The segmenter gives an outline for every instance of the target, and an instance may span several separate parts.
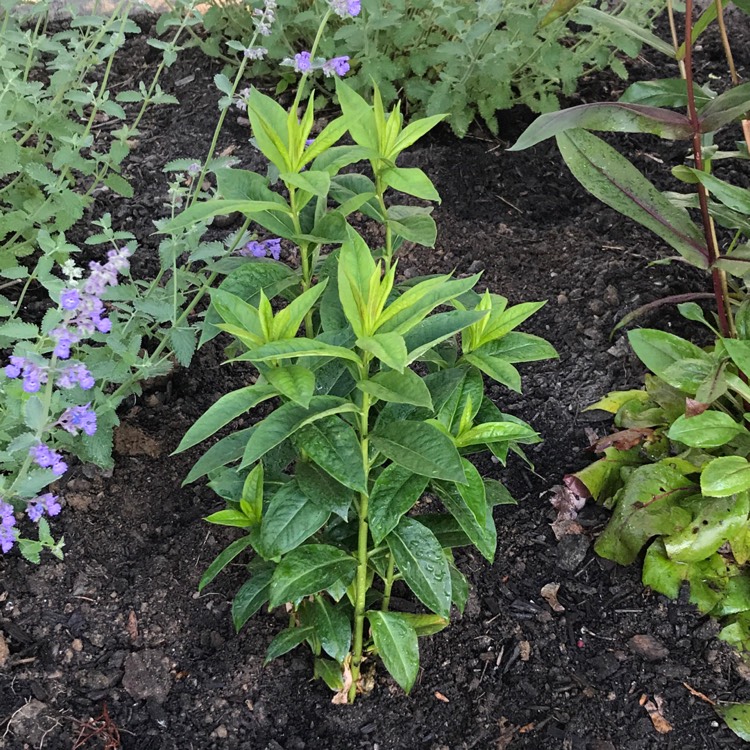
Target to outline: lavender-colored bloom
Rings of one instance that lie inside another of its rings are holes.
[[[357,16],[361,10],[361,0],[330,0],[330,5],[334,13],[341,17],[350,17]]]
[[[245,58],[252,60],[260,60],[264,58],[268,53],[267,48],[260,46],[256,46],[254,47],[249,47],[244,49],[243,54]]]
[[[250,87],[246,87],[238,92],[237,98],[234,103],[237,109],[243,112],[247,111],[248,102],[248,98],[251,90]]]
[[[267,253],[271,255],[274,260],[279,261],[280,257],[281,245],[281,240],[278,238],[273,238],[265,241],[265,246]]]
[[[303,51],[294,55],[294,69],[298,72],[308,72],[311,68],[311,57],[310,52]]]
[[[71,346],[79,341],[79,337],[70,330],[65,328],[56,328],[51,331],[50,335],[55,341],[55,346],[53,350],[53,355],[59,359],[63,360],[69,358],[71,353]]]
[[[43,468],[50,468],[55,476],[60,476],[66,472],[68,467],[66,463],[62,460],[62,455],[54,451],[44,444],[40,443],[30,449],[30,454],[37,465]]]
[[[76,309],[81,302],[81,298],[79,290],[70,288],[63,290],[60,296],[60,303],[63,309],[67,311],[72,311]]]
[[[192,177],[198,176],[201,171],[201,166],[198,162],[194,162],[188,166],[187,171],[188,175]]]
[[[94,435],[97,428],[96,413],[89,408],[90,404],[83,406],[76,406],[66,409],[59,419],[58,424],[71,434],[75,436],[81,431],[90,436]]]
[[[16,521],[13,508],[10,504],[5,502],[0,497],[0,550],[4,553],[8,553],[14,546],[17,534],[15,527]]]
[[[10,356],[10,363],[5,368],[5,373],[7,377],[13,379],[19,376],[26,361],[23,357],[17,356]]]
[[[59,372],[56,383],[59,388],[70,389],[78,385],[84,390],[88,390],[94,386],[95,381],[89,370],[83,365],[79,363],[75,363],[69,365]]]
[[[254,241],[250,241],[245,246],[245,247],[239,250],[239,254],[246,257],[250,256],[258,258],[265,257],[266,255],[266,250],[264,245],[262,242]]]
[[[58,497],[52,493],[47,493],[37,497],[30,501],[26,511],[29,518],[34,522],[38,522],[45,513],[49,516],[53,517],[59,514],[61,510],[61,506],[58,501]]]
[[[263,8],[257,8],[253,11],[254,23],[259,34],[263,36],[269,36],[271,33],[271,26],[275,20],[276,16],[275,12],[277,7],[277,0],[265,0]]]
[[[23,379],[23,388],[26,393],[34,393],[39,391],[42,384],[47,383],[48,377],[46,368],[38,365],[30,360],[23,357],[15,356],[11,356],[10,360],[10,364],[6,366],[5,371],[6,376],[13,379],[21,375]]]
[[[322,67],[323,72],[326,77],[330,77],[334,75],[343,76],[348,72],[350,68],[348,56],[339,56],[326,61]]]

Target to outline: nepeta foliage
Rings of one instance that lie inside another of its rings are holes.
[[[536,120],[513,148],[526,148],[553,135],[573,175],[598,199],[653,231],[681,255],[681,259],[710,273],[714,294],[678,295],[659,302],[682,302],[678,308],[683,317],[709,327],[714,341],[704,348],[672,334],[649,328],[629,332],[630,345],[648,370],[645,389],[611,393],[591,407],[614,413],[617,431],[593,445],[605,457],[567,479],[561,500],[574,505],[589,495],[613,509],[613,515],[595,547],[600,554],[623,564],[633,563],[645,548],[643,581],[655,590],[676,599],[683,583],[689,584],[691,601],[704,612],[728,619],[720,637],[750,651],[750,433],[747,428],[750,362],[750,302],[747,291],[750,255],[750,197],[746,187],[730,184],[711,173],[714,161],[747,158],[750,145],[750,84],[736,85],[718,96],[707,86],[693,82],[692,44],[722,10],[719,3],[710,3],[693,25],[691,1],[686,3],[685,42],[674,49],[657,40],[649,42],[683,63],[684,78],[638,82],[625,91],[619,102],[584,105]],[[647,133],[692,143],[689,164],[673,167],[672,176],[693,187],[693,193],[661,193],[631,163],[589,130]],[[741,120],[744,138],[734,151],[721,151],[714,143],[715,132]],[[721,715],[733,717],[728,725],[740,734],[748,728],[746,711],[732,715],[722,708]],[[709,321],[693,298],[712,296],[716,306],[714,320]],[[628,316],[616,328],[660,304],[656,301]],[[750,14],[750,2],[739,0],[735,5]],[[689,212],[698,209],[698,223]]]
[[[557,109],[559,95],[572,95],[582,74],[611,66],[623,78],[628,76],[617,54],[637,55],[641,43],[622,33],[624,28],[646,29],[663,4],[654,0],[612,4],[605,13],[593,8],[594,3],[517,1],[431,0],[362,0],[361,12],[353,22],[341,23],[320,44],[321,60],[335,58],[344,50],[353,69],[348,82],[358,93],[365,93],[375,81],[387,105],[402,93],[415,114],[449,113],[449,124],[458,135],[464,135],[473,119],[479,115],[493,132],[497,131],[496,112],[522,103],[539,112]],[[271,60],[287,57],[290,51],[310,50],[324,5],[323,0],[278,0],[278,22],[264,42]],[[222,54],[223,39],[245,39],[250,33],[249,3],[215,3],[202,17],[210,36],[200,44],[203,50],[232,64],[233,59]],[[258,75],[279,76],[279,70],[260,61],[252,69]],[[279,91],[295,81],[292,75],[281,78]]]
[[[472,291],[478,279],[440,276],[397,285],[395,252],[406,241],[433,246],[437,229],[426,207],[394,204],[388,191],[432,201],[440,198],[422,170],[397,167],[398,155],[439,122],[441,115],[404,125],[398,106],[387,114],[376,87],[372,106],[340,80],[336,87],[342,111],[315,136],[313,98],[299,110],[304,77],[289,113],[254,88],[244,98],[255,143],[272,164],[267,176],[236,169],[217,170],[218,198],[196,203],[162,228],[175,233],[218,214],[238,211],[277,237],[247,243],[242,264],[213,291],[202,340],[223,331],[235,338],[228,350],[233,360],[251,362],[259,373],[256,382],[222,397],[188,431],[177,450],[183,451],[207,439],[238,416],[273,399],[277,406],[254,426],[222,437],[196,463],[185,482],[208,475],[210,485],[228,504],[206,520],[247,530],[212,563],[201,581],[201,589],[248,547],[256,553],[248,568],[250,576],[235,598],[232,617],[238,629],[263,606],[290,606],[291,624],[268,647],[269,661],[306,641],[315,653],[315,671],[336,693],[336,702],[351,702],[360,688],[363,659],[376,652],[403,689],[410,690],[418,669],[417,638],[447,626],[452,603],[462,608],[467,596],[467,582],[452,562],[451,547],[473,543],[490,562],[497,544],[492,507],[512,500],[500,482],[482,479],[468,457],[488,449],[504,463],[509,452],[539,439],[527,424],[502,412],[484,396],[483,374],[518,391],[521,377],[513,364],[556,356],[545,340],[513,330],[543,303],[508,306],[506,298]],[[385,226],[384,244],[373,251],[346,221],[356,210]],[[390,610],[392,586],[403,580],[429,612],[410,614]],[[274,257],[280,239],[294,246],[300,267],[295,272]],[[364,159],[371,175],[339,171]],[[355,145],[336,145],[347,131]]]

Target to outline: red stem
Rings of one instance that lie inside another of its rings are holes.
[[[720,271],[715,267],[715,263],[719,256],[708,207],[708,197],[706,188],[699,182],[697,187],[703,228],[708,254],[709,267],[711,268],[714,295],[716,303],[721,333],[725,337],[730,337],[730,328],[727,316],[722,281]],[[693,87],[692,42],[693,18],[693,0],[686,0],[685,39],[685,79],[687,88],[688,108],[688,114],[693,131],[692,142],[696,170],[703,170],[701,131],[701,125],[696,105]]]

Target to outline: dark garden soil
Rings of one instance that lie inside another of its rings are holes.
[[[588,507],[582,515],[587,534],[554,539],[548,489],[591,459],[586,429],[607,432],[610,423],[582,409],[611,389],[640,386],[643,372],[620,334],[610,341],[610,328],[631,309],[665,295],[706,289],[705,277],[682,264],[648,266],[670,252],[661,242],[588,196],[572,178],[550,143],[516,155],[503,150],[532,118],[526,112],[502,114],[501,140],[479,130],[461,142],[442,131],[404,156],[403,164],[424,168],[444,199],[435,212],[440,232],[437,248],[407,251],[398,266],[405,277],[432,272],[484,273],[481,284],[517,302],[544,299],[549,302],[524,329],[548,338],[560,353],[559,361],[523,367],[524,395],[497,388],[490,393],[500,407],[529,421],[546,441],[531,452],[535,473],[514,461],[506,470],[487,461],[482,471],[507,483],[519,505],[497,507],[498,553],[492,568],[471,550],[460,550],[456,560],[474,588],[465,613],[448,630],[421,641],[422,670],[412,694],[406,697],[378,667],[372,692],[348,707],[332,706],[326,686],[311,680],[312,659],[302,648],[263,668],[264,651],[284,616],[260,612],[238,636],[232,631],[229,600],[243,580],[241,566],[226,572],[200,596],[196,585],[207,564],[237,535],[201,520],[220,505],[209,488],[180,484],[199,452],[170,457],[186,428],[218,397],[244,383],[248,373],[223,365],[219,343],[200,351],[191,367],[127,406],[116,444],[116,467],[110,477],[88,466],[74,466],[61,490],[68,504],[53,530],[66,535],[66,560],[34,567],[12,555],[0,561],[0,632],[11,653],[0,653],[0,749],[71,750],[85,721],[107,709],[126,750],[352,750],[444,750],[540,748],[579,750],[707,749],[743,745],[690,688],[718,701],[750,700],[750,673],[715,635],[718,628],[684,601],[674,603],[641,587],[639,570],[618,567],[597,557],[590,547],[607,513]],[[173,157],[202,157],[217,118],[213,65],[190,51],[169,70],[162,84],[182,105],[152,111],[125,171],[137,187],[132,202],[102,193],[89,217],[111,211],[115,227],[133,230],[140,242],[133,272],[147,276],[154,268],[158,239],[152,225],[167,197],[162,165]],[[662,188],[670,185],[668,166],[681,160],[685,146],[636,137],[612,139]],[[137,38],[116,73],[119,81],[147,79],[157,53]],[[259,166],[244,126],[231,115],[221,141],[247,167]],[[622,82],[606,75],[584,81],[580,101],[608,100],[620,93]],[[698,76],[723,72],[717,39],[706,39]],[[697,335],[668,307],[639,322]],[[674,75],[653,55],[633,65],[633,79]],[[750,75],[750,33],[738,26],[735,48],[740,74]],[[657,702],[672,731],[658,734],[641,697]],[[539,592],[548,583],[559,583],[560,612],[553,611]],[[109,748],[100,737],[76,748]],[[76,239],[80,242],[92,231],[83,224]]]

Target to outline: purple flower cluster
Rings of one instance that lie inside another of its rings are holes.
[[[326,77],[337,76],[343,76],[350,70],[349,60],[349,56],[340,56],[329,59],[325,62],[322,67],[323,72]]]
[[[50,468],[55,476],[62,476],[68,469],[67,463],[63,460],[63,456],[42,443],[37,444],[30,449],[30,454],[35,463],[42,468]]]
[[[91,436],[95,434],[97,427],[96,413],[89,408],[90,404],[83,406],[77,406],[69,407],[61,416],[57,424],[72,435],[77,436],[80,430],[87,435]]]
[[[58,497],[52,493],[46,493],[35,498],[29,502],[26,512],[29,518],[35,523],[39,521],[42,516],[46,513],[49,517],[53,517],[59,514],[61,510],[61,506],[58,501]]]
[[[21,375],[23,383],[23,389],[28,393],[33,393],[39,391],[41,385],[46,383],[48,379],[47,369],[35,363],[29,359],[19,356],[10,356],[10,363],[5,368],[5,373],[8,378],[14,379]]]
[[[17,530],[15,529],[16,521],[13,508],[10,504],[5,502],[0,497],[0,550],[4,553],[9,552],[14,545],[17,535]]]
[[[276,0],[265,0],[262,8],[257,8],[253,10],[253,21],[259,34],[263,36],[269,36],[271,33],[271,27],[276,18],[276,12],[277,4]]]
[[[271,238],[263,241],[250,241],[242,248],[238,250],[238,254],[244,256],[250,256],[260,258],[270,255],[276,261],[280,260],[281,242],[280,238]]]
[[[105,307],[100,298],[107,286],[115,286],[118,282],[118,274],[129,267],[129,258],[132,252],[127,248],[108,251],[108,259],[105,265],[92,261],[89,265],[91,272],[82,289],[72,288],[65,289],[61,294],[61,307],[70,314],[62,326],[51,331],[51,335],[56,343],[53,353],[58,359],[69,359],[71,351],[71,346],[92,335],[97,331],[106,334],[111,330],[111,321],[104,315]]]
[[[59,370],[57,376],[56,385],[61,388],[70,389],[78,385],[84,390],[88,390],[94,386],[95,381],[89,370],[83,365],[79,363],[70,363]]]
[[[328,60],[321,58],[312,59],[309,51],[302,51],[294,55],[293,59],[286,58],[282,63],[293,67],[296,72],[306,73],[312,70],[321,69],[326,77],[336,76],[344,76],[350,69],[349,60],[349,56],[340,56],[332,58]]]
[[[361,0],[330,0],[330,4],[331,8],[335,14],[343,18],[357,16],[361,10]]]
[[[268,53],[267,48],[260,46],[256,46],[252,47],[244,48],[243,53],[244,57],[251,60],[260,60],[264,58]]]

